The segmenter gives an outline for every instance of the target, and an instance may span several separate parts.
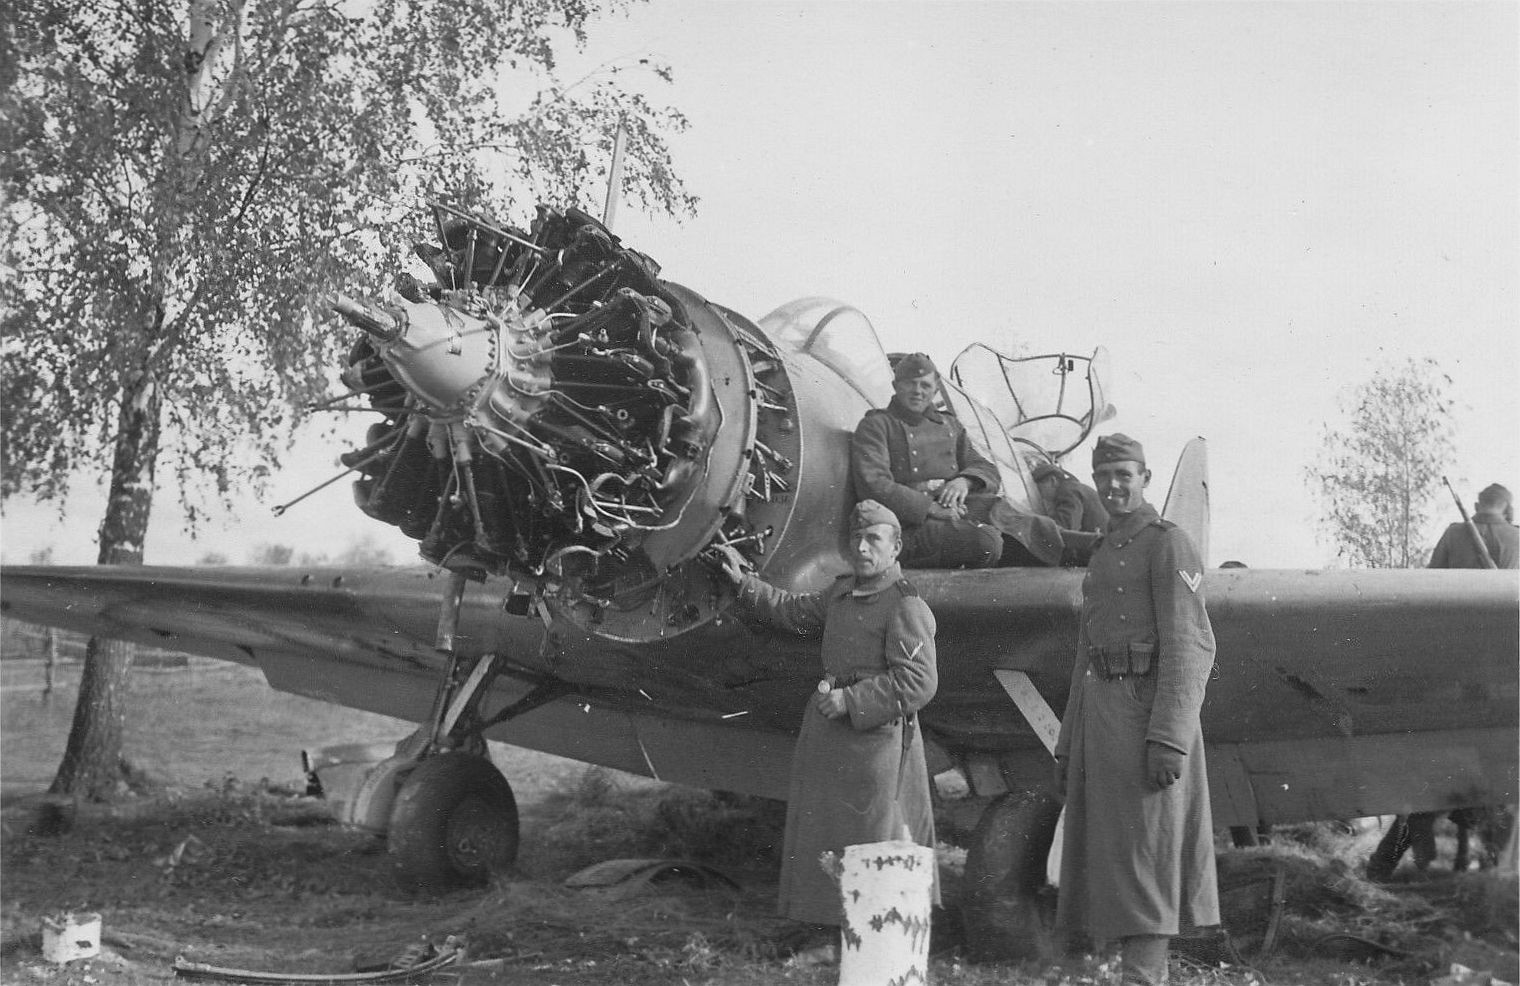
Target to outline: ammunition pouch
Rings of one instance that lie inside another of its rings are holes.
[[[1108,679],[1148,675],[1155,667],[1156,644],[1149,642],[1131,642],[1133,643],[1104,646],[1090,645],[1088,649],[1089,666],[1097,674]]]

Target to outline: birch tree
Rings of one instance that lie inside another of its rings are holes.
[[[1441,476],[1453,455],[1453,402],[1445,394],[1452,381],[1432,359],[1410,360],[1399,366],[1382,370],[1341,397],[1341,407],[1347,420],[1337,427],[1326,426],[1318,461],[1307,470],[1307,479],[1322,504],[1320,527],[1349,566],[1371,568],[1408,568],[1424,566],[1429,554],[1427,534],[1432,521],[1432,505],[1441,492]]]
[[[140,564],[157,483],[169,479],[192,523],[234,487],[259,487],[275,467],[303,407],[324,395],[341,343],[323,304],[334,290],[369,291],[400,264],[398,249],[427,236],[419,221],[431,197],[521,223],[533,201],[592,204],[602,189],[616,127],[627,127],[623,196],[634,207],[683,217],[696,205],[673,169],[667,138],[685,127],[684,117],[649,94],[669,79],[664,67],[645,60],[613,65],[567,85],[558,78],[555,51],[583,44],[599,6],[580,0],[378,0],[370,5],[324,0],[14,1],[0,26],[4,276],[0,281],[3,448],[0,452],[0,494],[60,498],[77,478],[110,475],[97,555],[101,564]],[[70,739],[52,790],[92,798],[108,797],[133,778],[120,749],[131,651],[115,642],[91,641]],[[609,11],[626,10],[626,0],[604,0]]]

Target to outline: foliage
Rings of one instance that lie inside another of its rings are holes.
[[[1371,379],[1342,396],[1341,406],[1348,419],[1340,429],[1326,426],[1319,461],[1307,470],[1307,479],[1318,494],[1324,510],[1319,523],[1342,557],[1353,567],[1402,568],[1421,567],[1428,558],[1427,538],[1433,501],[1440,495],[1443,467],[1451,460],[1453,441],[1453,402],[1445,393],[1452,380],[1429,358],[1378,371]]]
[[[294,548],[289,545],[270,543],[259,544],[250,554],[248,563],[258,566],[285,566],[291,563],[294,553]]]
[[[422,232],[422,200],[436,197],[507,216],[539,200],[583,204],[599,195],[619,119],[629,128],[624,185],[632,204],[681,216],[695,205],[673,171],[665,136],[685,128],[683,116],[652,101],[634,85],[666,74],[649,61],[609,67],[569,86],[555,78],[555,46],[583,43],[596,5],[577,0],[443,4],[396,0],[360,5],[314,0],[191,0],[162,4],[22,0],[10,6],[0,87],[0,129],[8,138],[3,168],[6,279],[3,286],[4,464],[0,493],[59,497],[77,470],[99,470],[121,429],[119,412],[150,384],[162,405],[164,459],[193,521],[209,497],[267,476],[301,407],[324,393],[341,342],[319,323],[332,290],[374,287],[374,278],[399,266],[396,251]]]
[[[324,395],[341,350],[337,334],[318,327],[333,291],[372,289],[418,224],[422,199],[438,198],[521,223],[513,210],[541,200],[566,205],[585,201],[600,183],[619,124],[629,132],[623,188],[635,205],[682,215],[695,205],[672,170],[664,135],[684,129],[685,119],[625,84],[618,65],[567,87],[555,77],[557,44],[582,44],[595,6],[582,0],[498,0],[445,4],[408,0],[171,0],[167,2],[16,0],[0,27],[0,184],[3,188],[0,313],[0,494],[61,498],[75,475],[110,461],[110,486],[99,536],[101,563],[141,564],[161,457],[193,528],[208,500],[226,500],[234,487],[263,485],[304,408]],[[125,643],[91,641],[74,722],[54,791],[108,797],[127,766],[120,757],[131,654]],[[663,77],[664,70],[645,61],[646,76]]]

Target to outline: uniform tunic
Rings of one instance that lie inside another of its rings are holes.
[[[1477,514],[1472,519],[1498,569],[1520,569],[1520,529],[1497,516]],[[1428,567],[1454,569],[1481,569],[1485,566],[1469,531],[1464,523],[1452,523],[1443,533],[1432,554]]]
[[[839,925],[843,919],[838,886],[818,865],[822,851],[897,838],[904,824],[918,844],[934,846],[934,827],[922,738],[915,722],[904,722],[932,699],[937,687],[934,617],[895,565],[867,585],[858,587],[854,576],[843,576],[825,591],[809,594],[790,594],[749,575],[740,584],[739,601],[764,622],[804,635],[822,637],[820,677],[830,674],[843,691],[849,716],[832,721],[807,704],[792,763],[779,896],[779,913],[797,921]]]
[[[929,519],[929,513],[938,485],[958,477],[966,477],[975,497],[968,497],[968,508],[976,498],[984,501],[979,512],[984,521],[1001,483],[996,466],[976,449],[956,417],[931,409],[920,415],[905,408],[894,398],[886,408],[868,411],[857,427],[852,440],[851,467],[856,499],[874,499],[892,510],[903,526],[902,564],[909,567],[976,567],[995,563],[1002,546],[999,532],[971,519]]]
[[[1104,942],[1135,935],[1174,935],[1187,928],[1220,923],[1209,799],[1199,712],[1214,659],[1214,638],[1201,593],[1202,565],[1188,536],[1143,503],[1134,513],[1113,517],[1091,560],[1084,586],[1078,651],[1056,754],[1067,759],[1066,815],[1057,921],[1064,931]],[[1146,744],[1151,740],[1186,753],[1181,778],[1169,788],[1156,789],[1146,771]],[[1127,660],[1135,668],[1151,663],[1148,673],[1109,678],[1104,671],[1120,669]]]

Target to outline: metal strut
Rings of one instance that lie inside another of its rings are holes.
[[[435,638],[435,648],[449,658],[447,672],[435,696],[427,721],[430,725],[427,748],[430,752],[442,748],[452,726],[448,711],[456,705],[456,699],[462,697],[468,700],[468,694],[460,695],[466,682],[463,677],[463,657],[455,646],[455,641],[467,578],[463,573],[451,570],[441,605]],[[473,692],[483,674],[483,669],[479,675],[471,673],[468,692]],[[489,654],[477,663],[488,667],[493,659]],[[457,721],[457,710],[453,718]]]
[[[571,687],[555,678],[537,680],[529,693],[482,722],[476,714],[480,697],[499,671],[500,655],[494,652],[485,654],[471,663],[454,647],[467,576],[452,571],[440,609],[435,648],[449,656],[448,669],[435,697],[425,726],[414,735],[413,742],[425,737],[427,745],[415,748],[413,755],[419,757],[453,748],[451,741],[462,720],[466,721],[464,737],[483,743],[485,730],[571,693]]]

